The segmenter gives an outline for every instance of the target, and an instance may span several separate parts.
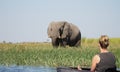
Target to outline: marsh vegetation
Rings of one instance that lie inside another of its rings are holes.
[[[99,53],[98,46],[98,40],[96,39],[92,39],[82,38],[82,46],[78,48],[72,47],[67,46],[66,48],[58,47],[60,48],[53,48],[51,44],[52,43],[0,43],[0,65],[11,65],[13,64],[18,65],[22,65],[39,66],[47,66],[54,67],[63,66],[76,67],[79,63],[81,66],[82,67],[89,67],[91,66],[91,62],[92,58],[95,54]],[[117,59],[117,61],[116,63],[118,68],[120,68],[120,38],[112,38],[111,37],[110,42],[109,50],[114,53]]]

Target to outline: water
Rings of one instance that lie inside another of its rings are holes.
[[[12,65],[10,66],[0,66],[0,72],[57,72],[57,69],[56,68],[48,67],[38,66],[40,67],[34,66],[22,66]],[[117,71],[120,72],[120,68],[118,68]]]
[[[40,67],[26,66],[17,66],[13,65],[15,66],[0,66],[0,72],[57,72],[56,68],[44,67],[40,66]]]

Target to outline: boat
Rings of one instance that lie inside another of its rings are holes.
[[[58,67],[57,70],[57,72],[90,72],[90,68],[80,68],[83,70],[78,70],[77,67]],[[120,72],[120,69],[118,67],[116,72]],[[112,72],[114,71],[109,71]],[[108,70],[107,72],[109,72]]]

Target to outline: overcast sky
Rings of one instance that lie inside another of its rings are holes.
[[[74,24],[78,26],[81,31],[82,35],[82,37],[91,38],[97,38],[101,35],[106,34],[110,37],[120,37],[120,0],[0,0],[0,42],[4,41],[9,42],[43,42],[49,40],[50,40],[47,35],[47,28],[50,22],[53,21],[67,21]]]

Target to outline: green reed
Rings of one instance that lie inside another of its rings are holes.
[[[64,48],[62,47],[57,48],[53,48],[51,44],[52,43],[18,43],[18,44],[0,43],[0,64],[3,65],[10,65],[14,64],[19,65],[23,65],[40,66],[50,66],[54,67],[63,66],[67,66],[76,67],[77,65],[81,65],[81,67],[89,67],[91,66],[91,62],[92,58],[95,54],[99,53],[99,50],[97,44],[97,39],[86,39],[86,41],[85,39],[83,43],[82,41],[82,46],[77,48],[73,47],[66,46],[68,47]],[[111,42],[112,42],[110,46],[109,45],[109,50],[114,53],[117,59],[117,63],[116,61],[117,67],[119,67],[120,69],[120,46],[117,40],[119,40],[120,39],[115,40],[117,39],[112,39]]]

